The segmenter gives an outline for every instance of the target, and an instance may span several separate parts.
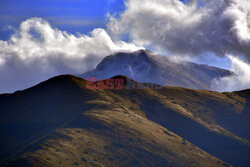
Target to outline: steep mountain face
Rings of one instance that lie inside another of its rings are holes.
[[[230,93],[220,93],[202,90],[194,90],[182,88],[166,87],[159,89],[126,89],[129,79],[122,76],[112,78],[125,80],[122,89],[86,89],[87,84],[85,80],[72,76],[66,75],[53,78],[29,89],[11,94],[0,95],[0,158],[2,165],[13,166],[122,166],[186,166],[228,166],[232,165],[246,167],[250,165],[250,136],[249,132],[250,122],[250,90]],[[130,81],[139,86],[138,82]]]
[[[98,79],[106,79],[118,75],[123,75],[133,79],[140,82],[146,82],[160,84],[158,85],[183,87],[197,89],[210,89],[211,81],[216,78],[233,75],[231,71],[226,70],[202,64],[198,64],[190,62],[180,63],[176,63],[172,61],[166,56],[158,55],[146,50],[140,50],[133,53],[118,53],[104,58],[102,62],[93,70],[85,73],[79,76],[85,78],[90,77],[95,77]]]

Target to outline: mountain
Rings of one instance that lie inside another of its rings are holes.
[[[133,79],[140,82],[146,82],[160,84],[158,85],[183,87],[195,89],[210,89],[211,83],[214,79],[227,76],[233,75],[234,74],[230,71],[210,66],[203,64],[198,64],[190,62],[175,63],[165,56],[155,54],[147,50],[141,50],[131,53],[118,53],[105,57],[98,65],[95,69],[85,73],[79,76],[85,78],[90,77],[95,77],[98,79],[107,79],[117,75],[123,75]]]
[[[204,90],[195,90],[183,88],[153,86],[160,89],[127,89],[132,82],[139,88],[148,84],[139,83],[123,76],[118,76],[103,82],[107,84],[111,81],[121,81],[121,89],[86,89],[89,84],[86,80],[70,75],[64,75],[55,77],[28,89],[10,94],[0,94],[0,154],[1,166],[110,166],[125,166],[150,166],[179,167],[200,166],[205,167],[232,166],[246,167],[250,165],[250,90],[228,93],[221,93]],[[115,88],[119,87],[116,82]]]

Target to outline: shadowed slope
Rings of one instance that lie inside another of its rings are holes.
[[[181,88],[164,87],[158,90],[148,89],[142,90],[136,89],[106,90],[86,89],[86,81],[73,76],[58,76],[29,89],[11,94],[0,95],[1,143],[1,161],[11,156],[14,160],[9,165],[16,166],[20,165],[43,166],[68,166],[72,165],[99,166],[215,166],[227,166],[226,163],[214,157],[214,155],[223,160],[236,166],[248,166],[250,153],[248,137],[249,118],[242,117],[249,112],[249,91],[229,93],[221,93],[206,91],[199,91]],[[128,79],[121,75],[113,78]]]

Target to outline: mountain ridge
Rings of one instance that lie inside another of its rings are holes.
[[[249,151],[249,117],[245,117],[249,110],[249,90],[230,93],[221,93],[203,90],[196,90],[172,87],[164,87],[160,89],[126,89],[126,82],[122,90],[86,89],[87,81],[71,75],[65,75],[52,78],[33,87],[13,94],[0,95],[0,110],[1,148],[2,152],[0,160],[12,156],[12,161],[7,161],[9,165],[16,166],[26,164],[33,166],[69,166],[73,165],[100,166],[99,162],[108,166],[163,166],[167,164],[171,166],[226,166],[230,164],[238,166],[245,166],[250,163],[248,159]],[[129,79],[124,76],[117,76],[112,79]],[[238,133],[239,127],[244,130]],[[23,150],[17,154],[17,150]]]

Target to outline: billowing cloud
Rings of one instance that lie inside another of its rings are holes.
[[[113,36],[116,37],[126,34],[130,37],[133,42],[145,46],[149,46],[158,50],[160,49],[168,52],[172,54],[195,56],[198,56],[205,52],[209,52],[214,53],[218,56],[223,56],[227,53],[240,54],[244,54],[250,61],[250,4],[249,0],[218,0],[214,1],[210,0],[195,0],[188,4],[185,4],[178,0],[126,0],[126,9],[124,13],[121,13],[119,17],[111,17],[108,27]]]
[[[250,0],[191,0],[191,3],[186,4],[178,0],[127,0],[125,4],[127,9],[117,17],[110,16],[110,21],[108,28],[113,37],[118,39],[125,35],[129,36],[130,40],[134,43],[144,46],[148,46],[156,50],[161,50],[171,55],[183,57],[188,56],[192,58],[196,58],[204,56],[214,55],[219,57],[223,57],[228,54],[236,56],[243,56],[250,62]],[[229,91],[250,88],[250,84],[249,65],[242,62],[236,58],[231,56],[232,66],[231,70],[238,74],[238,77],[223,78],[215,82],[213,86],[217,86],[216,90],[223,91]]]
[[[232,56],[228,56],[231,60],[232,62],[231,71],[235,72],[237,75],[225,77],[214,80],[212,85],[212,89],[218,91],[234,91],[246,89],[250,89],[250,65],[244,62],[238,58]]]
[[[0,93],[13,91],[19,89],[23,89],[29,87],[53,76],[61,74],[65,74],[72,73],[70,74],[82,73],[93,68],[106,56],[115,52],[122,51],[130,52],[140,49],[133,44],[130,44],[120,41],[114,43],[104,29],[94,29],[89,36],[82,34],[76,36],[60,30],[51,26],[48,22],[40,18],[31,18],[21,23],[20,27],[15,34],[11,36],[10,40],[6,41],[0,41]]]
[[[31,18],[21,23],[20,27],[16,32],[8,41],[0,41],[0,93],[4,92],[8,92],[29,87],[50,77],[61,74],[69,73],[73,74],[78,73],[83,73],[95,67],[101,60],[104,56],[120,51],[134,51],[140,49],[140,46],[152,48],[158,51],[183,58],[208,55],[214,55],[222,57],[228,54],[236,56],[245,56],[248,61],[250,61],[250,4],[249,0],[193,0],[189,3],[185,4],[178,0],[125,0],[126,9],[116,17],[110,16],[110,21],[107,26],[107,32],[103,29],[94,29],[90,35],[80,34],[76,36],[53,27],[46,21],[40,18]],[[231,90],[249,88],[250,83],[247,71],[250,68],[240,68],[239,64],[242,65],[238,59],[231,57],[232,63],[232,69],[239,75],[235,78],[223,78],[213,83],[218,87],[217,91],[222,89]],[[130,37],[131,43],[120,41],[121,37]],[[229,84],[230,82],[239,83],[237,84]],[[107,34],[111,34],[112,38]]]

